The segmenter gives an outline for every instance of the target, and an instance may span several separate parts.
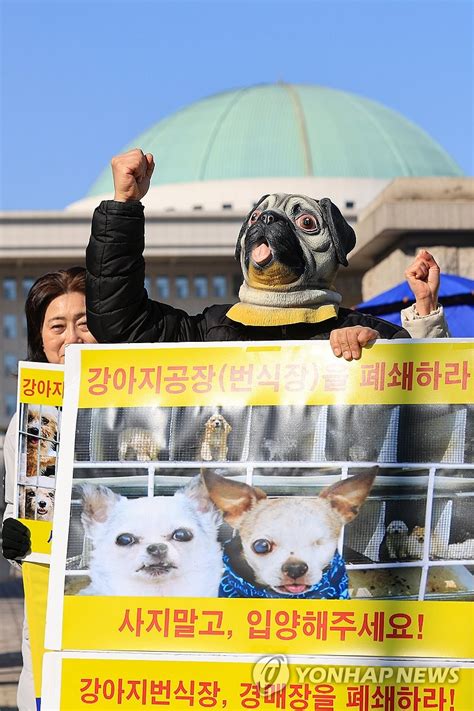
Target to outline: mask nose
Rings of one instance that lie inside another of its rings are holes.
[[[278,213],[270,210],[262,212],[258,219],[266,225],[269,225],[281,220],[282,216]]]
[[[154,557],[162,558],[166,556],[168,552],[168,546],[162,542],[158,544],[150,544],[146,549],[149,554]]]
[[[282,567],[282,571],[291,578],[295,580],[304,575],[308,570],[307,564],[301,561],[296,561],[294,562],[289,562],[285,563]]]

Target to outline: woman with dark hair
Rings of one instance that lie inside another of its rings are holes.
[[[71,267],[71,268],[49,273],[42,276],[34,283],[29,292],[25,305],[25,310],[27,325],[27,359],[37,362],[64,363],[64,348],[57,360],[51,348],[53,340],[64,340],[64,345],[77,342],[94,343],[94,339],[88,330],[85,315],[85,270],[81,267]]]
[[[74,343],[96,343],[95,339],[87,328],[85,297],[85,270],[81,267],[72,267],[42,275],[31,287],[25,305],[27,325],[27,358],[32,361],[63,364],[67,345]],[[6,505],[2,533],[2,543],[3,555],[11,561],[20,561],[28,553],[30,546],[30,532],[27,526],[13,518],[13,504],[15,485],[15,446],[18,430],[17,416],[15,413],[8,427],[4,443],[5,475],[5,499]],[[17,703],[19,711],[36,711],[36,705],[28,630],[25,623],[22,642],[23,665],[18,686]]]

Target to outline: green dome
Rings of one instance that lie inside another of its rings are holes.
[[[282,177],[303,176],[389,179],[400,176],[458,176],[463,174],[448,154],[420,128],[394,111],[378,103],[350,93],[319,86],[279,84],[261,85],[221,93],[192,104],[157,123],[133,140],[124,150],[137,147],[154,154],[158,166],[153,179],[154,185],[186,182],[264,177]],[[99,195],[114,190],[109,166],[97,179],[88,194]]]

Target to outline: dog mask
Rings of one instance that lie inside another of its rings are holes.
[[[235,255],[241,266],[244,278],[239,294],[240,302],[232,307],[226,315],[233,320],[252,326],[272,326],[296,323],[313,323],[337,316],[337,306],[341,300],[341,295],[334,290],[333,283],[340,264],[347,266],[347,255],[355,245],[355,234],[338,209],[327,197],[319,200],[300,195],[274,194],[264,196],[249,214],[243,224],[237,242]]]

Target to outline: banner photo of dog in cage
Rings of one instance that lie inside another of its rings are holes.
[[[19,361],[18,369],[18,428],[16,465],[15,514],[31,531],[31,552],[26,559],[30,562],[48,562],[51,548],[51,537],[55,500],[63,392],[64,366]]]
[[[474,596],[474,402],[472,342],[454,340],[431,342],[378,342],[355,363],[336,360],[326,342],[189,345],[73,346],[67,352],[61,452],[45,647],[55,650],[126,650],[231,651],[340,653],[339,625],[327,623],[327,612],[347,604],[356,649],[366,655],[375,635],[392,637],[389,656],[467,656],[466,605]],[[331,629],[318,641],[304,637],[298,615],[313,610]],[[459,624],[457,632],[448,642],[437,624],[448,608],[451,625]],[[282,619],[295,635],[278,633]],[[368,634],[357,636],[357,619]],[[375,615],[376,622],[363,621],[365,615]],[[293,627],[286,618],[296,615]],[[276,610],[286,613],[277,621]]]

